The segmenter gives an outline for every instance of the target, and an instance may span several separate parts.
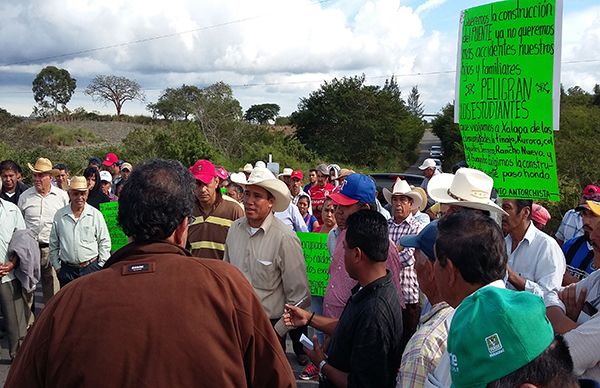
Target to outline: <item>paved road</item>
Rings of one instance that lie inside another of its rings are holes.
[[[429,150],[432,145],[441,145],[439,138],[432,133],[429,129],[427,129],[420,143],[421,150],[417,162],[411,166],[407,169],[406,173],[416,174],[420,175],[423,173],[417,168],[420,166],[424,159],[429,158]]]

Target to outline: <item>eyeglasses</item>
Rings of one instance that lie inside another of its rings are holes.
[[[188,225],[190,225],[194,224],[195,220],[196,222],[196,217],[194,216],[188,216]]]

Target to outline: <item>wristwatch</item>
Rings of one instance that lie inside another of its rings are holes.
[[[322,370],[327,363],[327,360],[325,359],[323,359],[319,364],[318,366],[319,374],[322,374]]]

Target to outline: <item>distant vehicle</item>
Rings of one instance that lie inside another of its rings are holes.
[[[435,159],[435,158],[433,159],[436,164],[437,169],[441,171],[442,165],[442,163],[440,159]]]
[[[375,173],[369,174],[375,181],[377,187],[381,189],[378,198],[383,206],[387,204],[387,203],[382,193],[383,188],[386,188],[392,191],[393,186],[398,178],[405,180],[411,185],[416,187],[420,187],[424,179],[424,177],[420,175],[411,174],[403,173],[395,173]]]
[[[430,147],[430,157],[435,158],[437,157],[438,158],[442,156],[443,156],[443,152],[441,146],[437,146],[435,145]]]

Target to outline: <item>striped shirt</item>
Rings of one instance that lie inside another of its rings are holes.
[[[215,204],[209,213],[203,213],[197,202],[194,208],[193,214],[196,218],[194,222],[188,227],[188,241],[190,244],[192,255],[203,258],[219,259],[223,259],[226,238],[230,227],[235,220],[244,216],[244,211],[236,202],[224,199],[218,194]]]
[[[566,212],[556,233],[555,236],[558,240],[562,240],[564,242],[579,236],[583,235],[583,221],[581,216],[578,212],[573,209],[571,209]]]
[[[407,304],[414,304],[419,302],[419,287],[414,266],[415,261],[414,256],[414,248],[404,248],[399,252],[402,269],[400,272],[400,283],[404,296],[404,302]],[[398,224],[395,223],[393,219],[388,220],[389,232],[389,238],[398,246],[400,246],[399,241],[400,237],[408,235],[417,235],[425,226],[410,213],[407,218]]]
[[[419,387],[423,387],[428,374],[434,371],[446,349],[449,325],[448,317],[454,310],[445,302],[441,302],[434,305],[430,311],[421,318],[420,326],[407,344],[403,354],[397,381],[397,388]]]

